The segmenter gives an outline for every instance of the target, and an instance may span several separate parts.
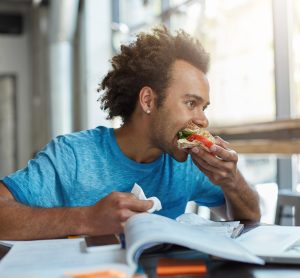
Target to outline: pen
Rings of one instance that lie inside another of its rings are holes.
[[[242,232],[244,228],[244,224],[239,224],[233,231],[231,235],[231,238],[236,238],[241,235]]]
[[[119,241],[120,239],[122,249],[125,249],[126,247],[125,236],[122,232],[120,235],[119,233]]]

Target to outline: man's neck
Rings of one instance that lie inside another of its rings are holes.
[[[162,152],[158,149],[153,147],[149,139],[148,131],[140,125],[135,125],[132,123],[126,123],[122,127],[115,130],[116,138],[118,144],[123,153],[129,158],[137,162],[142,163],[149,163],[154,161],[160,156]]]

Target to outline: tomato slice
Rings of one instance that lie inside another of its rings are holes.
[[[191,142],[195,140],[200,142],[205,146],[208,148],[210,148],[214,143],[207,138],[201,135],[197,134],[193,134],[189,136],[188,135],[187,140]]]

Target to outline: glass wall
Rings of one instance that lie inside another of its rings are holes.
[[[290,4],[289,8],[290,20],[290,48],[291,52],[290,55],[291,77],[291,86],[292,100],[291,104],[292,108],[292,117],[300,117],[300,50],[300,0],[293,0]]]
[[[291,83],[291,105],[292,117],[299,118],[300,116],[300,50],[300,0],[293,0],[291,1],[287,1],[289,4],[288,11],[290,20],[289,25],[290,30],[289,34],[290,38],[290,53]],[[300,155],[297,155],[295,161],[295,167],[297,172],[296,177],[297,181],[296,182],[296,190],[300,193]]]
[[[296,191],[299,192],[300,192],[300,155],[297,155],[296,158],[296,169],[297,173],[296,177],[297,175],[296,180],[297,178],[296,185]]]

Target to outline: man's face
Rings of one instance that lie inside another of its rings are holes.
[[[171,69],[171,79],[169,87],[166,90],[166,97],[162,104],[153,114],[153,120],[151,123],[151,134],[152,144],[157,148],[169,154],[178,161],[182,162],[186,160],[188,155],[186,150],[179,150],[177,146],[177,133],[186,126],[189,121],[191,121],[203,127],[208,127],[208,121],[204,113],[205,108],[209,105],[209,85],[206,77],[203,72],[190,64],[182,60],[177,60]]]

